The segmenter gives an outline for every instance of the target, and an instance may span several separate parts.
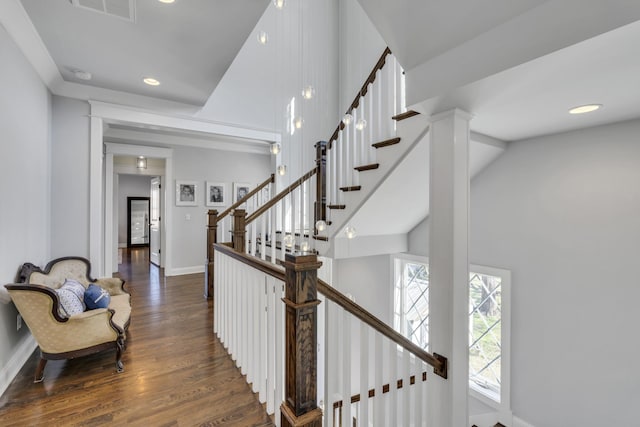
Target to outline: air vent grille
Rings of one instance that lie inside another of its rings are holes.
[[[70,0],[72,5],[83,9],[86,9],[127,20],[133,22],[135,22],[136,0]]]

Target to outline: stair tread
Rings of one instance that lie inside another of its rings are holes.
[[[348,186],[346,187],[340,187],[340,190],[343,191],[347,192],[350,191],[359,191],[361,190],[361,186]]]
[[[328,241],[330,239],[326,236],[315,235],[312,237],[316,240],[324,241]]]
[[[372,144],[373,147],[377,149],[378,148],[386,147],[387,146],[394,145],[400,142],[401,138],[397,137],[396,138],[392,138],[387,140],[381,141],[377,143]]]
[[[373,170],[379,168],[379,163],[372,163],[374,164],[363,165],[355,167],[354,169],[360,172],[368,170]]]
[[[398,114],[392,117],[393,120],[400,121],[420,114],[420,113],[413,110],[409,110],[405,112]]]
[[[345,209],[346,207],[347,206],[343,204],[341,205],[335,204],[337,205],[327,205],[327,208],[332,209]]]

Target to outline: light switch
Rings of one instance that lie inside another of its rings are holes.
[[[185,220],[191,220],[191,216],[190,214],[186,214],[185,216]]]

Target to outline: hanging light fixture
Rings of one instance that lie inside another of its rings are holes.
[[[264,31],[260,31],[257,35],[257,39],[260,44],[262,45],[266,45],[268,41],[268,34]]]
[[[147,159],[143,156],[139,156],[136,160],[136,167],[140,170],[148,169],[147,168]]]
[[[284,244],[286,248],[292,248],[294,243],[294,239],[293,235],[289,234],[288,234],[284,236],[283,240],[283,244]]]
[[[277,171],[280,176],[284,176],[286,173],[286,165],[280,165],[277,167]]]
[[[345,234],[348,239],[353,239],[355,236],[356,238],[356,231],[354,227],[352,226],[346,226],[344,230]]]
[[[358,121],[355,126],[357,130],[361,131],[365,129],[367,125],[367,121],[363,119],[362,119]]]
[[[273,3],[276,8],[280,10],[281,10],[284,8],[285,4],[285,0],[273,0]]]
[[[280,153],[281,149],[281,145],[278,143],[273,143],[272,145],[271,143],[270,150],[271,154],[272,154],[276,155]]]
[[[309,242],[307,241],[302,241],[300,245],[300,250],[303,252],[308,252],[310,248]]]
[[[346,113],[343,117],[342,122],[346,125],[348,125],[352,123],[353,119],[353,115],[349,113]]]
[[[315,93],[315,89],[312,85],[308,85],[302,89],[302,97],[307,100],[311,99],[314,97]]]
[[[325,221],[323,220],[318,220],[315,225],[317,232],[321,232],[325,230],[326,230],[327,225]]]

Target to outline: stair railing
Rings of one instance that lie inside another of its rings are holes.
[[[394,117],[406,111],[404,72],[389,48],[386,48],[375,65],[335,130],[329,139],[327,149],[327,204],[329,211],[343,208],[343,194],[348,191],[358,191],[360,187],[359,172],[378,168],[375,143],[387,141],[395,137],[396,125]]]
[[[236,251],[228,244],[215,244],[215,264],[214,331],[233,359],[270,415],[274,415],[276,425],[298,425],[283,420],[297,416],[322,417],[321,406],[326,408],[323,426],[351,426],[354,418],[359,426],[425,425],[427,364],[437,376],[447,377],[447,358],[426,352],[341,293],[316,277],[320,264],[315,255],[306,253],[288,253],[280,266],[248,254]],[[316,334],[319,324],[317,319],[324,319],[324,334]],[[346,399],[359,400],[357,405],[338,403]],[[323,351],[324,361],[317,365],[319,351]],[[334,417],[336,406],[341,408],[340,417]],[[353,399],[358,394],[369,398]]]
[[[214,261],[214,244],[220,241],[225,241],[227,233],[233,230],[234,225],[231,219],[230,214],[242,206],[249,207],[252,209],[258,209],[269,200],[272,190],[272,185],[275,181],[275,175],[271,173],[270,177],[265,180],[256,187],[234,203],[224,211],[219,214],[217,210],[209,210],[208,215],[207,238],[207,288],[206,296],[211,299],[213,295]]]

